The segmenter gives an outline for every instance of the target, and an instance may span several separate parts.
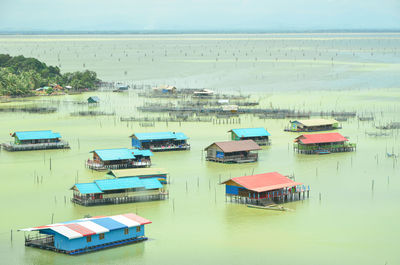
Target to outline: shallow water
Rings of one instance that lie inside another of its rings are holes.
[[[132,89],[129,93],[101,92],[70,96],[34,98],[37,104],[59,107],[59,112],[50,114],[0,113],[0,142],[10,141],[9,133],[18,130],[51,129],[61,133],[72,149],[25,152],[0,152],[0,167],[3,179],[0,197],[2,217],[0,221],[0,255],[5,264],[154,264],[241,264],[245,263],[264,264],[400,264],[398,249],[399,228],[400,175],[398,161],[385,157],[387,151],[400,154],[399,131],[393,131],[388,137],[369,137],[364,132],[376,131],[373,122],[360,122],[355,118],[343,123],[341,133],[357,144],[357,152],[317,156],[297,155],[292,150],[292,141],[297,134],[283,132],[287,119],[263,120],[250,116],[242,116],[241,124],[183,123],[158,123],[155,128],[142,128],[136,123],[121,123],[120,116],[149,115],[136,112],[135,108],[144,102]],[[279,107],[318,111],[343,110],[375,115],[376,125],[400,119],[399,60],[399,34],[289,35],[223,35],[67,36],[0,36],[0,51],[37,57],[50,64],[61,64],[64,71],[88,69],[96,70],[103,80],[121,80],[131,84],[173,84],[178,86],[216,88],[221,91],[242,92],[252,91],[252,99],[260,99],[262,107]],[[100,148],[129,147],[131,133],[162,130],[183,131],[189,136],[192,147],[190,151],[155,153],[152,166],[166,168],[170,173],[170,199],[165,201],[91,207],[76,206],[70,203],[71,188],[76,181],[86,182],[105,177],[104,173],[92,172],[84,167],[84,161],[90,157],[89,151]],[[145,228],[150,241],[75,257],[24,247],[23,236],[17,229],[50,223],[52,214],[55,222],[71,220],[87,215],[110,215],[133,211],[154,222]],[[252,209],[225,201],[224,187],[217,182],[234,176],[276,171],[296,175],[296,181],[311,185],[310,199],[286,204],[295,211],[281,212]],[[272,135],[272,146],[262,149],[258,164],[224,165],[204,161],[202,149],[214,141],[229,139],[227,131],[233,127],[264,126]],[[116,111],[116,117],[72,117],[69,113],[90,107],[55,102],[59,100],[84,100],[91,94],[100,96],[101,104],[91,110]],[[12,102],[1,105],[19,105],[27,102]],[[39,175],[39,183],[35,183],[34,175]],[[240,54],[237,62],[232,53]],[[222,58],[215,62],[218,52]]]

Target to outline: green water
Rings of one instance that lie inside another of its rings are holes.
[[[399,264],[398,242],[400,234],[399,227],[400,175],[398,161],[386,157],[386,152],[400,153],[399,132],[395,130],[387,137],[370,137],[364,133],[376,131],[373,122],[360,122],[354,118],[342,123],[341,133],[357,144],[357,152],[316,156],[298,155],[292,151],[292,141],[297,134],[282,132],[289,120],[262,120],[252,116],[241,116],[241,124],[183,123],[159,123],[153,128],[142,128],[136,123],[121,123],[120,116],[149,116],[135,111],[145,100],[132,91],[128,93],[100,92],[82,95],[34,98],[37,104],[59,107],[59,112],[51,114],[0,113],[0,142],[11,141],[10,133],[17,130],[51,129],[61,133],[72,149],[24,152],[0,152],[1,185],[0,256],[4,264],[270,264]],[[375,115],[375,125],[400,120],[399,53],[400,36],[396,34],[289,35],[230,35],[62,36],[0,36],[0,52],[16,55],[34,56],[50,64],[61,64],[64,71],[93,69],[106,81],[119,80],[132,84],[171,84],[183,87],[206,87],[229,92],[252,92],[252,99],[260,99],[262,107],[292,108],[317,111],[343,110]],[[166,168],[170,173],[170,199],[165,201],[93,207],[89,208],[70,204],[71,187],[76,181],[87,182],[104,177],[104,173],[92,172],[84,167],[84,161],[90,157],[89,151],[100,148],[129,147],[131,133],[166,130],[185,132],[190,137],[191,151],[155,153],[152,166]],[[111,215],[132,211],[154,222],[146,227],[147,242],[74,257],[37,249],[24,247],[24,234],[16,229],[49,224],[53,213],[55,222],[67,221],[89,215]],[[295,211],[281,212],[252,209],[225,201],[223,185],[218,185],[219,180],[241,175],[277,171],[283,174],[295,174],[297,181],[310,185],[312,190],[309,199],[286,204]],[[226,165],[207,162],[202,158],[202,149],[214,141],[229,139],[228,130],[233,127],[264,126],[272,135],[272,146],[262,149],[258,164]],[[89,109],[116,112],[116,117],[71,117],[70,112]],[[90,95],[98,95],[102,101],[98,107],[58,103],[57,100],[84,100]],[[24,102],[11,102],[0,105],[33,104]],[[39,175],[39,183],[35,182],[34,175]]]

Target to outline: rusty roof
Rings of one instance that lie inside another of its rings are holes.
[[[218,146],[224,153],[236,152],[243,151],[248,151],[261,150],[260,146],[257,143],[252,140],[243,140],[239,141],[232,141],[216,142],[204,149],[207,149],[214,144]]]

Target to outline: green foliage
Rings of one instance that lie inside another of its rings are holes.
[[[31,95],[33,94],[33,90],[45,86],[49,86],[52,84],[58,84],[62,86],[71,86],[74,90],[87,89],[96,89],[98,86],[100,81],[95,72],[87,70],[83,72],[77,72],[61,74],[59,67],[48,66],[44,63],[34,58],[26,58],[23,56],[17,56],[13,57],[7,54],[0,54],[0,95],[18,96]]]

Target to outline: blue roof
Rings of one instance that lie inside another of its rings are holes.
[[[129,227],[125,225],[119,222],[118,222],[111,218],[107,217],[103,218],[95,219],[91,219],[90,221],[95,223],[106,228],[110,230],[113,230],[125,228]]]
[[[137,156],[142,156],[146,157],[153,156],[153,153],[149,150],[142,150],[138,149],[134,149],[132,150],[134,155]]]
[[[103,193],[96,184],[97,183],[79,183],[75,185],[77,189],[78,189],[81,194]]]
[[[240,137],[253,137],[266,136],[270,136],[270,133],[264,128],[243,128],[241,129],[232,129],[231,131]]]
[[[141,180],[137,177],[130,177],[126,178],[108,179],[98,180],[94,181],[97,185],[102,191],[109,190],[125,189],[134,188],[144,187],[144,185]]]
[[[154,132],[150,133],[137,133],[131,136],[133,137],[134,136],[139,140],[166,140],[170,139],[183,140],[188,139],[184,133],[166,132]]]
[[[12,135],[13,137],[15,136],[20,140],[27,140],[46,139],[50,139],[61,138],[61,135],[58,133],[54,133],[50,130],[43,130],[41,131],[24,131],[16,132]]]
[[[147,178],[141,179],[138,177],[123,177],[125,178],[107,179],[97,180],[92,183],[83,183],[75,184],[75,186],[79,191],[82,194],[103,193],[104,191],[124,189],[139,188],[151,189],[155,189],[162,188],[163,186],[160,181],[156,178]]]
[[[144,178],[146,179],[141,179],[141,181],[144,185],[146,189],[156,189],[161,188],[163,187],[159,180],[156,178]]]
[[[130,159],[134,159],[135,157],[133,154],[133,150],[126,148],[118,148],[116,149],[102,149],[92,151],[94,152],[99,156],[101,160],[105,161],[116,160]]]

